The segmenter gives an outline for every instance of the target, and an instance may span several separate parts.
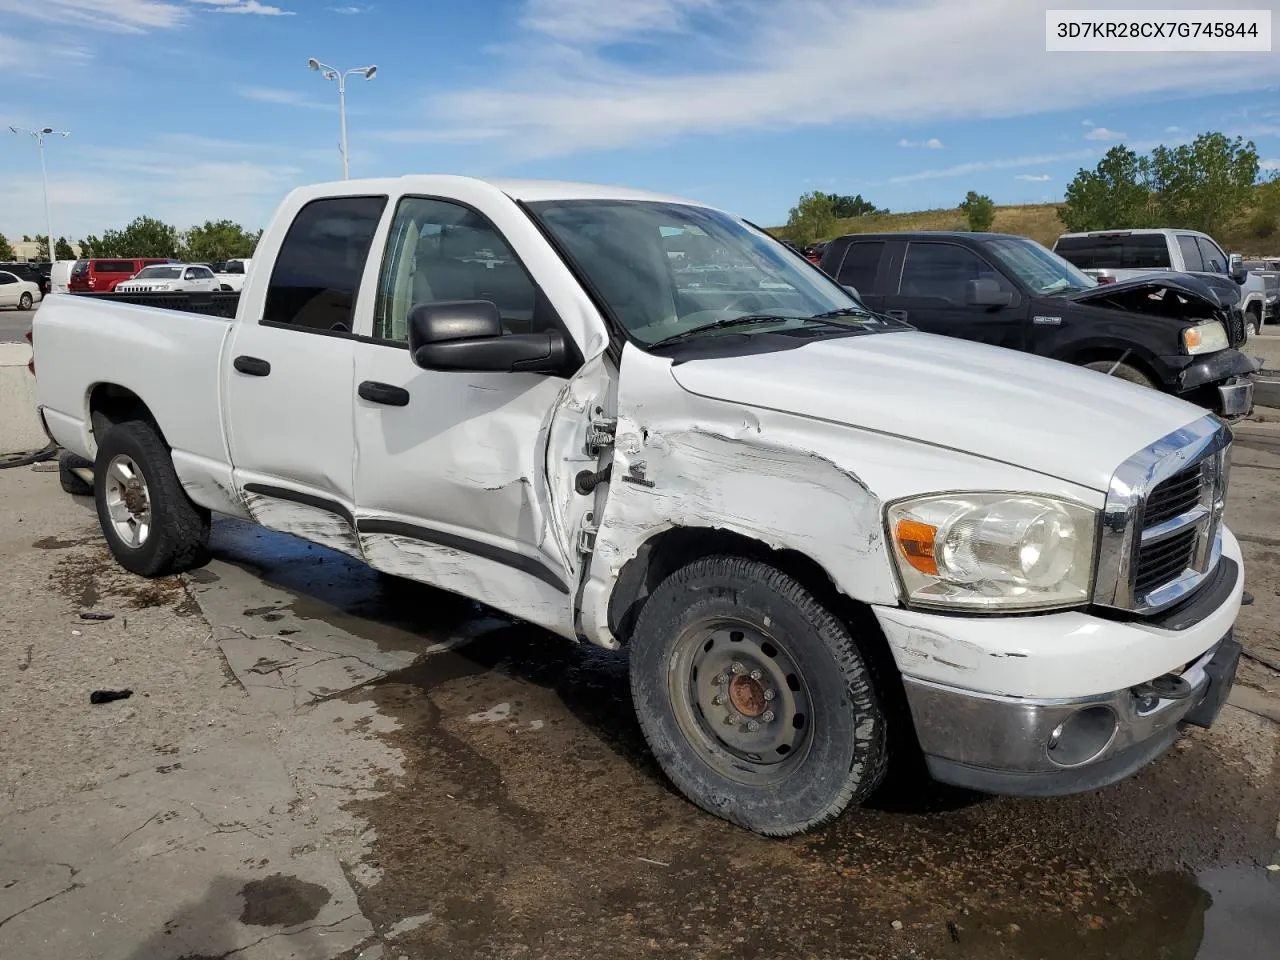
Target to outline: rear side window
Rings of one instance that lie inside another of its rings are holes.
[[[1008,281],[984,260],[972,251],[957,244],[927,241],[909,242],[900,280],[900,295],[906,297],[936,298],[948,301],[951,305],[964,305],[967,299],[968,284],[973,280],[988,279],[996,281],[1000,290],[1011,291]]]
[[[244,274],[244,264],[240,261],[230,261],[225,266],[224,272],[227,274]]]
[[[135,272],[136,268],[134,261],[118,260],[101,260],[91,264],[94,273],[122,273],[131,274]]]
[[[1196,243],[1196,237],[1189,235],[1178,235],[1177,239],[1186,270],[1194,272],[1204,271],[1204,267],[1200,251]]]
[[[837,277],[838,283],[851,286],[866,295],[874,294],[875,281],[886,244],[882,241],[870,241],[866,242],[853,242],[848,246],[840,266]]]
[[[374,235],[387,201],[387,197],[341,197],[312,201],[300,211],[290,227],[275,263],[267,293],[263,322],[287,325],[315,331],[350,332],[357,294]]]

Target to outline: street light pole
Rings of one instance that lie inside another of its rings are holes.
[[[70,131],[55,131],[50,126],[34,131],[10,126],[10,130],[17,135],[30,135],[36,140],[40,160],[42,183],[42,192],[46,216],[47,240],[48,253],[50,262],[56,261],[56,243],[52,229],[51,208],[47,180],[47,172],[44,154],[44,139],[46,135],[58,134],[64,138],[70,136]]]
[[[337,81],[339,97],[341,138],[340,146],[342,158],[343,180],[349,179],[349,162],[347,128],[345,102],[345,83],[348,76],[355,74],[363,75],[367,80],[373,80],[378,67],[374,65],[341,71],[319,61],[314,58],[308,59],[308,65],[311,70],[320,72],[326,80]]]

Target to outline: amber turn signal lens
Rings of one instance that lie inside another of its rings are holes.
[[[935,526],[915,520],[903,519],[897,522],[895,533],[898,547],[901,554],[912,567],[928,576],[938,576],[938,571],[934,553],[934,544],[937,533]]]
[[[1193,350],[1201,345],[1202,339],[1202,331],[1194,326],[1183,330],[1183,338],[1184,344],[1188,351]]]

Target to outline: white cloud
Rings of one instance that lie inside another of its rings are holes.
[[[1170,126],[1166,127],[1164,132],[1168,134],[1178,134],[1183,132],[1182,128],[1175,125]]]
[[[1126,137],[1125,133],[1114,131],[1104,127],[1095,127],[1085,134],[1085,139],[1093,140],[1106,141],[1122,140]]]
[[[687,28],[691,14],[709,10],[717,4],[715,0],[574,0],[528,0],[520,23],[528,29],[559,42],[603,45],[645,34],[677,33]]]
[[[1047,174],[1031,175],[1033,174],[1019,174],[1013,178],[1020,181],[1033,182],[1047,182],[1052,179],[1051,175]]]
[[[939,139],[935,137],[926,140],[914,141],[903,138],[898,142],[898,146],[904,148],[912,148],[943,149],[943,142]]]
[[[236,92],[243,98],[258,102],[316,110],[328,111],[336,109],[334,105],[316,100],[291,89],[245,85],[236,87]]]
[[[543,158],[744,131],[780,131],[805,125],[924,123],[955,119],[976,120],[1037,114],[1050,102],[1059,110],[1077,110],[1117,100],[1261,88],[1275,78],[1268,58],[1225,58],[1212,54],[1177,53],[1111,58],[1073,57],[1045,53],[1039,20],[1014,14],[1012,0],[976,0],[962,5],[944,0],[779,0],[765,5],[732,0],[633,0],[629,3],[603,3],[598,0],[525,0],[522,35],[494,55],[491,83],[428,95],[422,113],[402,125],[406,130],[479,131],[509,159]],[[658,38],[665,41],[645,48],[647,58],[613,50],[610,43]],[[1000,58],[972,58],[970,50],[1000,48]],[[849,90],[873,90],[876,96],[849,96]],[[823,82],[814,83],[815,64],[822,64]],[[717,30],[706,29],[707,18],[717,18]]]
[[[1094,121],[1087,119],[1081,121],[1082,126],[1091,127],[1095,126]]]
[[[1089,158],[1095,155],[1095,151],[1086,149],[1062,153],[1027,156],[1011,158],[969,162],[948,167],[895,176],[887,180],[887,184],[898,184],[953,177],[992,170],[1009,169],[1032,166],[1041,166],[1048,163]]]
[[[261,3],[257,0],[193,0],[193,2],[213,8],[212,12],[224,14],[245,14],[275,16],[293,16],[293,12],[284,10],[278,7]]]
[[[116,33],[139,33],[152,29],[174,28],[185,22],[188,11],[182,4],[160,0],[34,0],[0,0],[0,12],[58,24],[64,27],[83,27]]]
[[[1266,159],[1261,161],[1259,165],[1261,169],[1269,171],[1274,170],[1280,170],[1280,159]]]
[[[375,8],[371,4],[361,5],[352,4],[343,6],[331,7],[332,12],[344,15],[358,15],[370,12]]]

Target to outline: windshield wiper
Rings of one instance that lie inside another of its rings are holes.
[[[862,317],[879,322],[880,318],[871,311],[865,308],[853,307],[846,307],[844,308],[839,308],[813,315],[807,319],[818,320],[847,316],[855,316]]]
[[[652,349],[682,342],[697,335],[712,331],[736,326],[770,322],[783,322],[797,320],[806,320],[810,318],[760,314],[751,314],[729,318],[725,318],[672,335],[649,344],[648,348]]]

